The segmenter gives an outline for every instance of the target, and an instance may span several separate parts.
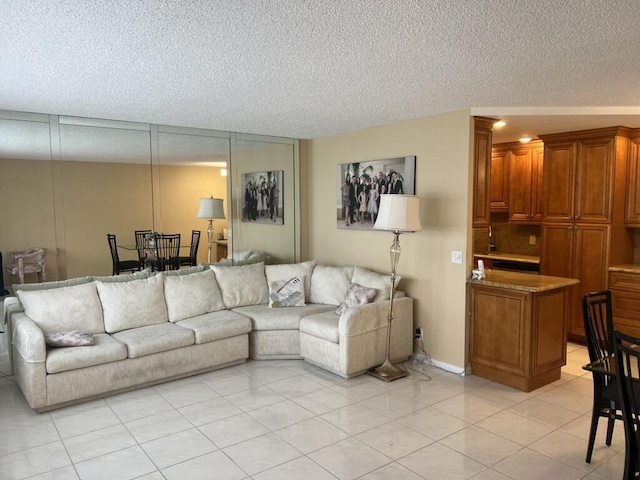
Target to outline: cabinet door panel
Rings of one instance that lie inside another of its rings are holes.
[[[614,150],[614,140],[610,138],[588,139],[580,140],[578,144],[578,156],[576,176],[576,189],[575,220],[579,222],[607,222],[611,220],[612,189]]]
[[[509,221],[514,222],[521,221],[528,222],[530,219],[531,203],[531,192],[532,154],[531,150],[520,150],[512,152],[509,164],[510,193],[509,200]]]
[[[627,175],[626,198],[625,219],[625,223],[634,226],[640,226],[640,143],[640,139],[631,139],[629,146],[629,159]]]
[[[543,224],[542,229],[542,237],[540,273],[546,275],[565,277],[572,278],[572,261],[573,239],[574,229],[572,224],[555,224]]]
[[[489,225],[490,213],[490,168],[492,136],[491,132],[492,120],[479,117],[474,118],[474,191],[473,212],[473,227],[485,227]]]
[[[531,213],[530,217],[533,223],[540,223],[542,219],[543,205],[544,179],[543,181],[544,163],[544,148],[536,148],[533,152],[532,180],[531,185]]]
[[[505,212],[509,211],[509,182],[510,152],[506,150],[493,149],[491,159],[491,172],[490,203],[490,212]]]
[[[545,145],[544,158],[544,196],[543,221],[548,222],[573,222],[573,215],[575,176],[576,148],[575,142],[564,142],[549,145]]]

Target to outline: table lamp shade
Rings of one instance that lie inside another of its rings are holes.
[[[225,219],[224,211],[223,206],[223,199],[215,198],[212,197],[208,198],[201,198],[197,215],[197,218],[202,219]]]
[[[411,195],[387,194],[382,194],[380,197],[380,203],[379,210],[375,224],[372,228],[376,229],[403,232],[413,232],[422,230],[420,220],[419,201],[419,197]]]

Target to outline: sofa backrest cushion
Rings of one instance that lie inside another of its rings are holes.
[[[224,304],[227,309],[243,306],[263,304],[268,303],[268,287],[265,275],[265,267],[264,263],[239,266],[224,266],[212,265],[211,268],[215,274],[216,280],[222,294]]]
[[[127,282],[132,280],[145,279],[155,275],[155,272],[148,270],[143,270],[143,271],[128,273],[130,274],[125,274],[105,276],[94,276],[91,278],[95,281],[108,282]]]
[[[226,309],[213,271],[209,270],[185,275],[171,276],[164,274],[164,290],[169,322],[174,322],[216,311]]]
[[[105,329],[103,321],[103,314],[95,283],[85,283],[79,285],[35,291],[19,290],[16,293],[25,310],[25,314],[33,320],[45,334],[78,330],[94,333],[104,333]]]
[[[166,277],[190,275],[194,273],[201,272],[210,269],[202,265],[198,265],[196,266],[192,266],[186,269],[170,270],[161,273]]]
[[[168,321],[167,309],[164,296],[162,275],[156,275],[146,279],[133,280],[129,282],[96,282],[103,312],[105,330],[109,333],[145,326],[163,323]]]
[[[373,300],[375,302],[383,300],[388,300],[390,296],[390,274],[381,274],[361,267],[355,266],[353,276],[351,282],[358,284],[364,287],[373,288],[377,290],[376,295]],[[397,275],[396,276],[395,286],[397,286],[402,277]]]
[[[354,267],[337,267],[331,266],[315,265],[311,278],[310,292],[308,300],[311,303],[334,305],[339,306],[345,298],[353,275]]]
[[[19,291],[34,291],[54,289],[90,283],[93,277],[87,276],[84,277],[80,277],[64,280],[52,281],[37,283],[13,284],[12,288],[16,293]]]
[[[295,277],[297,277],[304,280],[305,301],[309,297],[310,293],[311,276],[317,260],[311,260],[302,263],[292,264],[265,265],[265,269],[266,279],[269,284],[279,281],[287,281]]]

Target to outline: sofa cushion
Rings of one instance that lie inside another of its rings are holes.
[[[188,275],[172,276],[163,275],[164,279],[164,291],[169,321],[175,322],[226,308],[213,271],[211,269]]]
[[[209,269],[203,265],[196,265],[198,266],[193,266],[176,270],[169,270],[161,273],[166,277],[189,275],[207,270]]]
[[[114,283],[124,282],[128,282],[132,280],[136,280],[145,279],[150,277],[156,275],[156,273],[149,270],[141,270],[143,271],[133,272],[128,274],[124,274],[105,276],[94,276],[92,277],[94,281],[109,282]]]
[[[25,314],[33,320],[45,334],[67,331],[80,330],[92,333],[101,333],[105,331],[102,308],[96,289],[96,283],[85,283],[78,285],[53,289],[33,291],[20,290],[16,293],[25,310]]]
[[[296,276],[295,276],[287,280],[281,280],[269,283],[269,306],[273,308],[301,306],[306,306],[305,300],[304,279]]]
[[[311,277],[310,292],[309,296],[307,300],[311,303],[327,304],[337,306],[341,304],[345,297],[353,275],[354,266],[344,267],[340,267],[316,265],[313,270]]]
[[[236,312],[225,310],[221,310],[177,322],[179,326],[193,330],[195,334],[195,343],[200,344],[240,335],[245,334],[251,331],[251,320],[247,317]]]
[[[163,289],[163,275],[156,275],[147,279],[134,280],[127,282],[110,283],[106,282],[96,282],[104,316],[104,329],[109,333],[156,324],[166,323],[168,318]]]
[[[252,326],[253,330],[297,330],[299,327],[300,320],[306,316],[327,311],[335,311],[335,306],[327,305],[310,304],[304,307],[291,307],[283,309],[277,309],[271,308],[267,305],[259,305],[240,307],[232,310],[248,317],[252,320]]]
[[[227,309],[243,306],[250,305],[264,304],[268,303],[268,289],[264,263],[239,266],[224,266],[212,265],[211,268],[214,272],[222,295],[224,304]]]
[[[134,358],[174,349],[191,345],[195,343],[195,336],[193,330],[185,328],[166,322],[166,323],[141,327],[123,331],[113,334],[113,337],[125,344],[127,349],[129,358]]]
[[[376,295],[373,300],[375,302],[383,300],[388,300],[390,296],[390,274],[381,274],[361,267],[355,266],[353,276],[351,282],[365,287],[377,289]],[[397,286],[402,277],[397,275],[396,274],[395,286]]]
[[[51,347],[65,347],[86,346],[90,346],[95,344],[94,336],[91,333],[83,331],[72,331],[70,332],[62,332],[50,333],[45,336],[45,343]]]
[[[300,322],[300,331],[319,338],[335,343],[339,343],[339,334],[338,327],[340,316],[333,312],[325,312],[305,317]]]
[[[340,305],[336,311],[336,313],[340,315],[350,308],[370,303],[376,295],[377,293],[376,289],[372,288],[364,287],[356,283],[353,283],[349,286],[345,300]]]
[[[127,350],[125,345],[107,334],[102,333],[94,335],[94,345],[81,347],[66,347],[49,349],[46,358],[46,371],[50,374],[56,373],[123,360],[127,358]]]
[[[19,291],[26,291],[47,290],[79,285],[89,283],[93,280],[91,276],[85,276],[83,277],[78,277],[65,280],[51,281],[36,283],[14,284],[13,283],[12,288],[16,293]]]
[[[309,296],[312,272],[316,263],[316,260],[313,260],[295,264],[265,265],[265,273],[268,284],[277,281],[286,281],[294,277],[304,278],[305,299]]]

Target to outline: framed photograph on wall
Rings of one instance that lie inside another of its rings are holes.
[[[374,225],[379,207],[381,194],[415,194],[415,178],[416,156],[410,156],[342,164],[337,165],[338,188],[337,193],[337,227],[352,229],[371,229]]]
[[[242,174],[244,189],[242,217],[242,222],[246,222],[277,225],[284,225],[283,197],[282,190],[284,174],[283,170],[271,171],[251,173],[246,173]]]

